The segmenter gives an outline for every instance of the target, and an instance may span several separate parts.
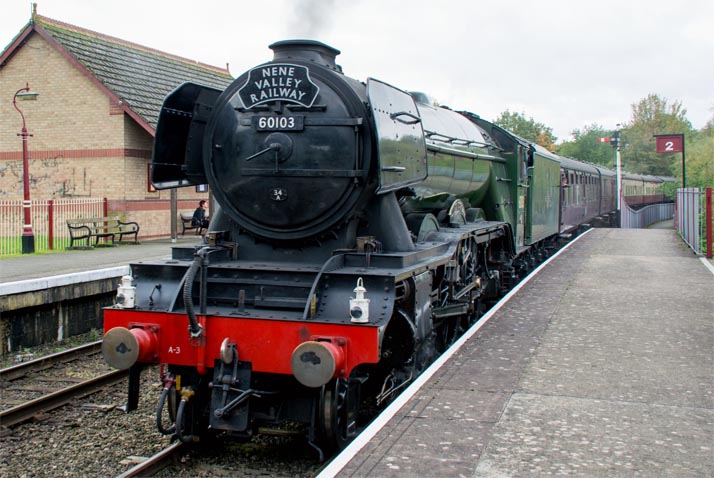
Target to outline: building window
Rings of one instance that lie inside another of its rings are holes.
[[[208,185],[206,184],[195,185],[195,192],[199,193],[203,193],[208,191]]]

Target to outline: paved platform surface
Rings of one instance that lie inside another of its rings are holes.
[[[113,247],[101,247],[85,250],[81,249],[43,254],[31,254],[0,259],[0,284],[74,273],[81,274],[95,270],[127,265],[135,261],[167,257],[171,256],[171,246],[181,244],[199,243],[202,237],[188,235],[179,237],[175,243],[168,239],[144,241],[139,244],[124,244]]]
[[[553,261],[496,313],[352,459],[340,470],[329,472],[340,477],[521,477],[561,475],[589,477],[714,477],[714,276],[671,230],[595,229]]]

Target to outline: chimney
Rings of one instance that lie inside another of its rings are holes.
[[[340,51],[319,41],[297,39],[295,40],[287,40],[275,42],[268,47],[274,51],[274,56],[273,61],[278,62],[288,60],[298,60],[306,62],[313,62],[317,64],[342,73],[341,67],[335,63],[336,56],[340,54]]]

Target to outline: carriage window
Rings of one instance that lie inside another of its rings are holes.
[[[581,173],[580,175],[579,171],[577,174],[576,172],[576,180],[577,188],[576,186],[574,201],[577,205],[580,201],[580,186],[582,183]]]

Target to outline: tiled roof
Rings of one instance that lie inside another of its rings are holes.
[[[224,90],[233,80],[227,69],[210,66],[162,52],[44,17],[35,14],[34,19],[36,26],[41,27],[62,47],[94,76],[99,81],[151,127],[155,131],[159,113],[164,97],[179,85],[188,81]]]

